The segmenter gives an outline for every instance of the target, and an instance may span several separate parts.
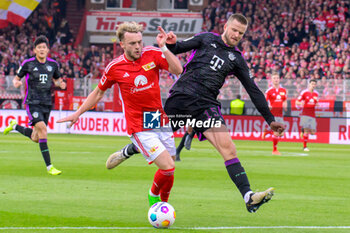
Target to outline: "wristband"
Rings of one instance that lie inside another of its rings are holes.
[[[163,53],[168,50],[167,46],[165,44],[164,46],[159,49],[163,52]]]

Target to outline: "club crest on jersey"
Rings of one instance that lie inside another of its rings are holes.
[[[228,56],[231,61],[234,61],[236,58],[236,56],[231,52],[230,51]]]
[[[156,67],[155,63],[153,61],[147,64],[142,66],[142,68],[146,71],[148,71]]]
[[[32,116],[35,118],[38,118],[39,114],[38,112],[34,112]]]
[[[52,70],[52,66],[48,66],[50,65],[46,66],[47,69],[50,73]]]

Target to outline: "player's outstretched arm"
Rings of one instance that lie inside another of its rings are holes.
[[[181,63],[177,57],[169,50],[167,48],[165,44],[167,39],[167,35],[163,29],[162,27],[158,26],[159,33],[157,36],[157,41],[159,48],[161,48],[162,51],[169,65],[169,72],[170,72],[177,75],[181,74],[183,70]]]
[[[182,41],[177,41],[177,37],[176,36],[173,32],[169,32],[167,35],[167,38],[166,43],[169,50],[174,54],[178,54],[193,50],[193,49],[197,49],[201,46],[202,42],[202,37],[203,39],[204,35],[197,35]]]
[[[22,85],[21,78],[17,76],[15,76],[13,80],[13,84],[15,88],[18,88]]]
[[[58,120],[57,123],[70,122],[71,122],[69,126],[70,127],[77,121],[82,114],[90,109],[94,106],[101,100],[104,95],[105,91],[103,91],[98,87],[96,87],[93,92],[91,92],[87,98],[78,110],[74,113],[70,115],[69,116]]]

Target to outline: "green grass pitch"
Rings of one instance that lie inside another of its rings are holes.
[[[138,154],[115,169],[107,170],[104,165],[108,155],[130,142],[127,137],[96,136],[84,135],[49,135],[48,142],[53,164],[64,173],[55,177],[47,174],[38,146],[19,134],[0,135],[0,233],[5,232],[82,232],[86,233],[121,232],[226,232],[350,232],[350,146],[342,145],[309,144],[310,152],[306,153],[301,150],[302,144],[281,142],[278,147],[283,156],[271,156],[271,141],[235,141],[240,160],[247,172],[253,190],[263,190],[271,186],[277,190],[271,201],[261,207],[257,213],[253,214],[247,212],[241,196],[227,174],[222,158],[208,142],[199,142],[195,138],[190,152],[183,149],[182,161],[176,163],[175,181],[169,202],[176,208],[177,216],[173,229],[163,230],[153,229],[147,219],[148,204],[147,195],[156,169],[155,165],[148,165],[144,158]],[[349,228],[323,228],[328,226],[344,226]],[[295,228],[295,226],[307,226],[311,228]]]

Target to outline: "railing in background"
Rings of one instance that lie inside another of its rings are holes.
[[[321,80],[317,80],[317,84],[316,89],[319,93],[321,99],[344,101],[350,101],[350,80],[340,79],[325,79]],[[234,100],[239,93],[241,95],[242,99],[246,100],[250,99],[247,93],[237,78],[227,78],[223,86],[220,91],[219,100]],[[288,100],[294,99],[298,97],[302,90],[306,89],[308,85],[308,80],[304,79],[281,79],[281,86],[287,89],[287,94]],[[162,91],[162,98],[166,98],[171,86],[175,81],[169,78],[167,79],[161,79],[160,84]],[[255,79],[255,82],[262,92],[265,92],[271,85],[271,81],[265,79],[259,80]]]

